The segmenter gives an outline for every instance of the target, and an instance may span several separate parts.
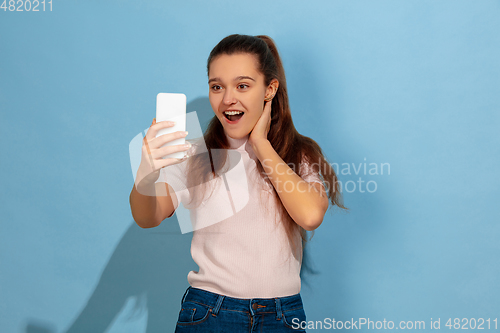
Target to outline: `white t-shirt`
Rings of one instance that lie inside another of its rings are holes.
[[[190,271],[187,278],[191,286],[232,297],[243,298],[262,298],[283,297],[299,293],[301,285],[300,277],[301,257],[297,257],[294,253],[302,253],[302,249],[292,250],[281,219],[274,206],[272,185],[267,184],[258,174],[257,163],[260,163],[248,142],[248,136],[242,139],[228,138],[231,148],[228,154],[231,167],[224,175],[225,181],[219,177],[214,180],[216,185],[213,194],[201,204],[188,205],[194,190],[186,187],[186,169],[187,161],[163,168],[157,182],[166,182],[174,188],[178,203],[182,202],[184,207],[189,209],[193,233],[191,252],[193,259],[199,267],[199,271]],[[317,173],[312,172],[306,163],[301,164],[307,171],[307,175],[302,177],[306,181],[323,183]],[[301,247],[301,235],[297,233],[296,244]],[[189,152],[193,153],[198,145],[194,144]]]

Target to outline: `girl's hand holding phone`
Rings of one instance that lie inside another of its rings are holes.
[[[162,158],[165,156],[177,152],[187,151],[191,146],[189,142],[185,144],[161,147],[171,141],[188,136],[186,131],[179,131],[162,135],[156,137],[158,131],[162,129],[174,126],[174,123],[167,121],[162,121],[156,124],[156,117],[148,130],[143,140],[141,160],[136,176],[135,185],[139,193],[146,195],[155,195],[155,183],[159,176],[161,168],[171,165],[180,163],[186,160],[188,156],[181,158]]]

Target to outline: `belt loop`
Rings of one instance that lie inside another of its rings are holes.
[[[275,298],[276,305],[277,317],[276,319],[279,320],[281,320],[282,315],[281,306],[281,302],[280,298]]]
[[[218,313],[223,301],[225,296],[223,295],[219,295],[215,306],[212,312],[213,317],[214,316],[217,316]]]
[[[191,286],[189,286],[186,290],[182,298],[181,303],[181,307],[182,305],[183,304],[186,297],[188,293],[188,292],[191,288]]]

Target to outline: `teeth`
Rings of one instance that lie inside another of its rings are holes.
[[[226,111],[225,114],[230,115],[234,115],[239,114],[244,112],[236,111]]]

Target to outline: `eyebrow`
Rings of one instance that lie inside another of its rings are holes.
[[[233,81],[236,81],[244,79],[249,79],[255,82],[257,81],[251,77],[247,76],[237,76],[239,77],[235,77]],[[219,78],[213,78],[208,81],[209,85],[211,83],[209,82],[216,81],[221,81],[221,79]]]

